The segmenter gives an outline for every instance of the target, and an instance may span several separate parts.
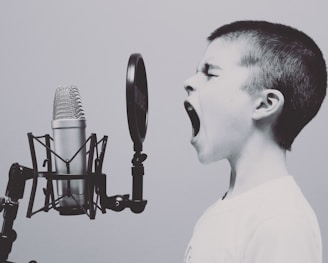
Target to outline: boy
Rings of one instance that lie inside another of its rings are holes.
[[[230,187],[224,197],[208,208],[196,224],[192,238],[186,251],[184,263],[322,263],[322,248],[320,232],[316,216],[292,177],[288,172],[286,165],[286,151],[290,149],[295,138],[302,128],[316,115],[326,94],[327,75],[325,62],[321,52],[315,43],[306,34],[287,26],[261,21],[238,21],[217,29],[209,37],[209,45],[195,75],[185,82],[185,89],[188,94],[185,106],[192,123],[193,131],[191,142],[197,152],[200,162],[207,163],[227,159],[231,167]]]

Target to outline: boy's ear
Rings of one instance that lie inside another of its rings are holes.
[[[266,89],[261,91],[260,91],[256,100],[255,101],[255,106],[253,114],[253,120],[262,120],[274,118],[274,119],[279,115],[283,108],[284,102],[284,97],[282,93],[278,90],[272,89]]]

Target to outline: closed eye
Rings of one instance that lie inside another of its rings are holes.
[[[217,77],[220,76],[216,73],[213,73],[213,71],[215,71],[219,70],[219,67],[211,65],[207,63],[205,63],[202,67],[200,71],[207,77],[210,78]]]
[[[204,72],[205,75],[210,78],[213,77],[218,77],[218,75],[209,73],[208,72],[206,73]]]

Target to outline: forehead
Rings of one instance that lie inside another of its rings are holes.
[[[244,45],[239,41],[231,41],[220,38],[218,38],[209,43],[206,51],[202,60],[202,64],[206,64],[205,63],[217,65],[221,67],[240,66],[242,58],[244,51]]]

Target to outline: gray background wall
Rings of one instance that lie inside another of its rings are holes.
[[[26,184],[25,198],[21,201],[18,217],[14,227],[19,235],[9,259],[16,262],[27,262],[32,259],[42,262],[123,262],[182,262],[185,249],[197,219],[208,206],[224,193],[228,185],[229,167],[225,161],[205,166],[199,164],[194,150],[189,143],[192,128],[183,107],[184,98],[183,81],[193,73],[206,47],[206,37],[215,28],[229,22],[244,19],[261,19],[289,24],[306,32],[317,42],[328,60],[327,11],[328,3],[324,0],[278,0],[272,1],[254,0],[214,1],[210,0],[194,1],[181,0],[149,1],[99,1],[66,0],[48,1],[10,1],[0,0],[0,111],[1,126],[0,149],[0,196],[4,196],[9,167],[14,161],[31,167],[27,137],[27,131],[36,135],[51,134],[51,121],[54,91],[58,85],[76,85],[80,90],[88,122],[87,133],[96,132],[98,136],[109,135],[109,142],[103,171],[108,175],[108,195],[131,193],[130,161],[133,153],[126,120],[125,103],[125,73],[130,53],[141,52],[146,64],[148,78],[150,102],[149,128],[143,150],[150,156],[145,163],[144,197],[150,201],[144,213],[136,215],[127,210],[119,213],[109,211],[105,215],[98,213],[96,220],[91,221],[85,216],[62,217],[54,211],[38,214],[29,219],[25,218],[31,183]],[[299,183],[318,216],[322,231],[325,258],[328,259],[328,213],[326,207],[328,125],[326,121],[328,115],[327,100],[313,122],[300,135],[288,157],[291,172]],[[37,196],[35,207],[44,201],[41,193]]]

